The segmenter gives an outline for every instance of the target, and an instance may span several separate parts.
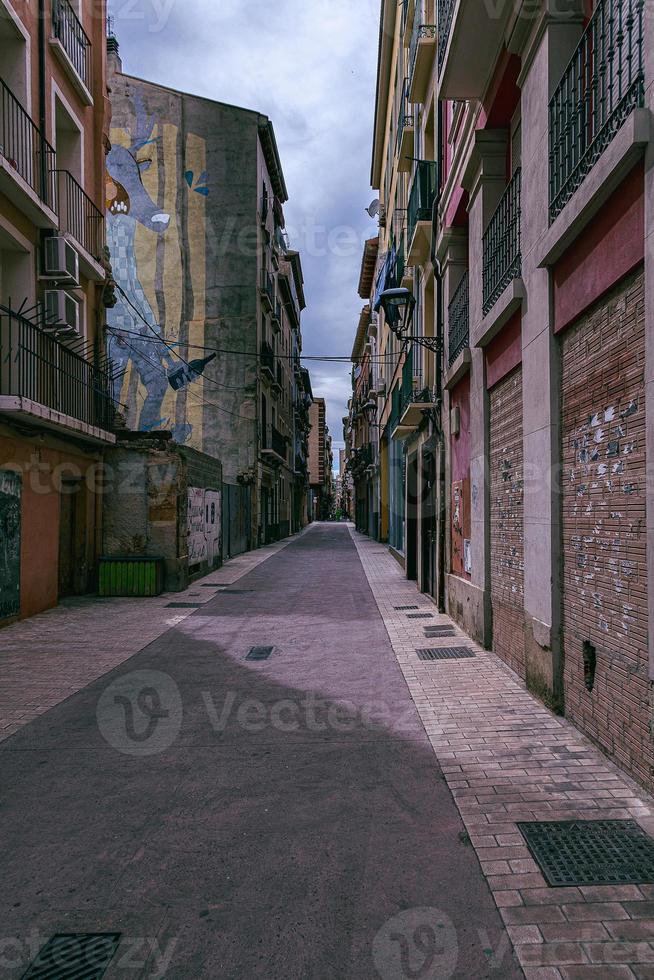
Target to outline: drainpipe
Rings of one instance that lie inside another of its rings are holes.
[[[39,0],[38,11],[38,45],[39,49],[38,56],[39,86],[39,127],[41,135],[40,161],[41,197],[47,201],[47,166],[44,141],[46,137],[46,59],[45,0]]]
[[[445,520],[446,516],[445,493],[445,447],[443,433],[443,404],[444,400],[442,390],[443,377],[444,329],[443,302],[443,286],[440,267],[432,255],[436,288],[436,334],[438,342],[438,352],[436,360],[436,389],[439,402],[439,418],[437,436],[438,445],[436,466],[437,492],[439,507],[437,522],[437,576],[438,586],[436,599],[439,611],[445,612]],[[441,196],[443,155],[442,149],[443,135],[443,103],[439,101],[437,112],[437,137],[438,189],[434,205],[432,228],[432,251],[435,251],[438,211]]]

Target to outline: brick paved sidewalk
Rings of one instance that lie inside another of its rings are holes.
[[[425,639],[425,625],[455,625],[409,583],[386,548],[351,530],[359,555],[409,689],[455,800],[528,980],[649,980],[654,977],[654,885],[548,888],[519,831],[517,821],[636,818],[651,833],[654,829],[654,801],[605,757],[568,722],[551,714],[495,655],[481,649],[456,627],[461,642],[477,651],[474,659],[421,663],[415,649],[452,645],[452,639]],[[433,614],[430,620],[407,618],[416,613]],[[400,605],[418,605],[418,611],[396,610]]]
[[[223,567],[191,585],[184,593],[164,593],[160,597],[143,599],[83,597],[64,601],[56,608],[0,630],[0,743],[37,717],[132,657],[164,633],[184,620],[194,609],[168,608],[170,603],[204,603],[213,598],[218,590],[207,587],[207,583],[214,583],[219,587],[233,584],[300,536],[295,536],[229,560]]]

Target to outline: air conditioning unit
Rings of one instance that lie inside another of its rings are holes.
[[[58,333],[62,333],[80,335],[80,303],[71,295],[64,290],[45,290],[45,303],[46,321],[44,329]]]
[[[68,240],[63,237],[45,237],[43,245],[43,271],[42,278],[77,286],[79,285],[79,257],[77,251]]]

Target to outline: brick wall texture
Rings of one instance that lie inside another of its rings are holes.
[[[524,508],[522,396],[522,371],[521,366],[499,382],[490,392],[490,509],[491,557],[491,596],[493,619],[493,649],[505,662],[521,676],[525,677],[524,604]]]
[[[625,279],[561,337],[562,393],[562,508],[564,613],[563,624],[565,708],[568,717],[649,789],[654,789],[654,756],[650,731],[651,691],[648,670],[645,462],[645,334],[643,269]],[[597,659],[594,689],[589,693],[584,682],[583,645],[586,640],[595,647]]]

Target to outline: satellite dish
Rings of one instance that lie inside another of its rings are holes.
[[[380,199],[375,199],[367,209],[363,209],[369,214],[370,218],[375,218],[380,212]]]

